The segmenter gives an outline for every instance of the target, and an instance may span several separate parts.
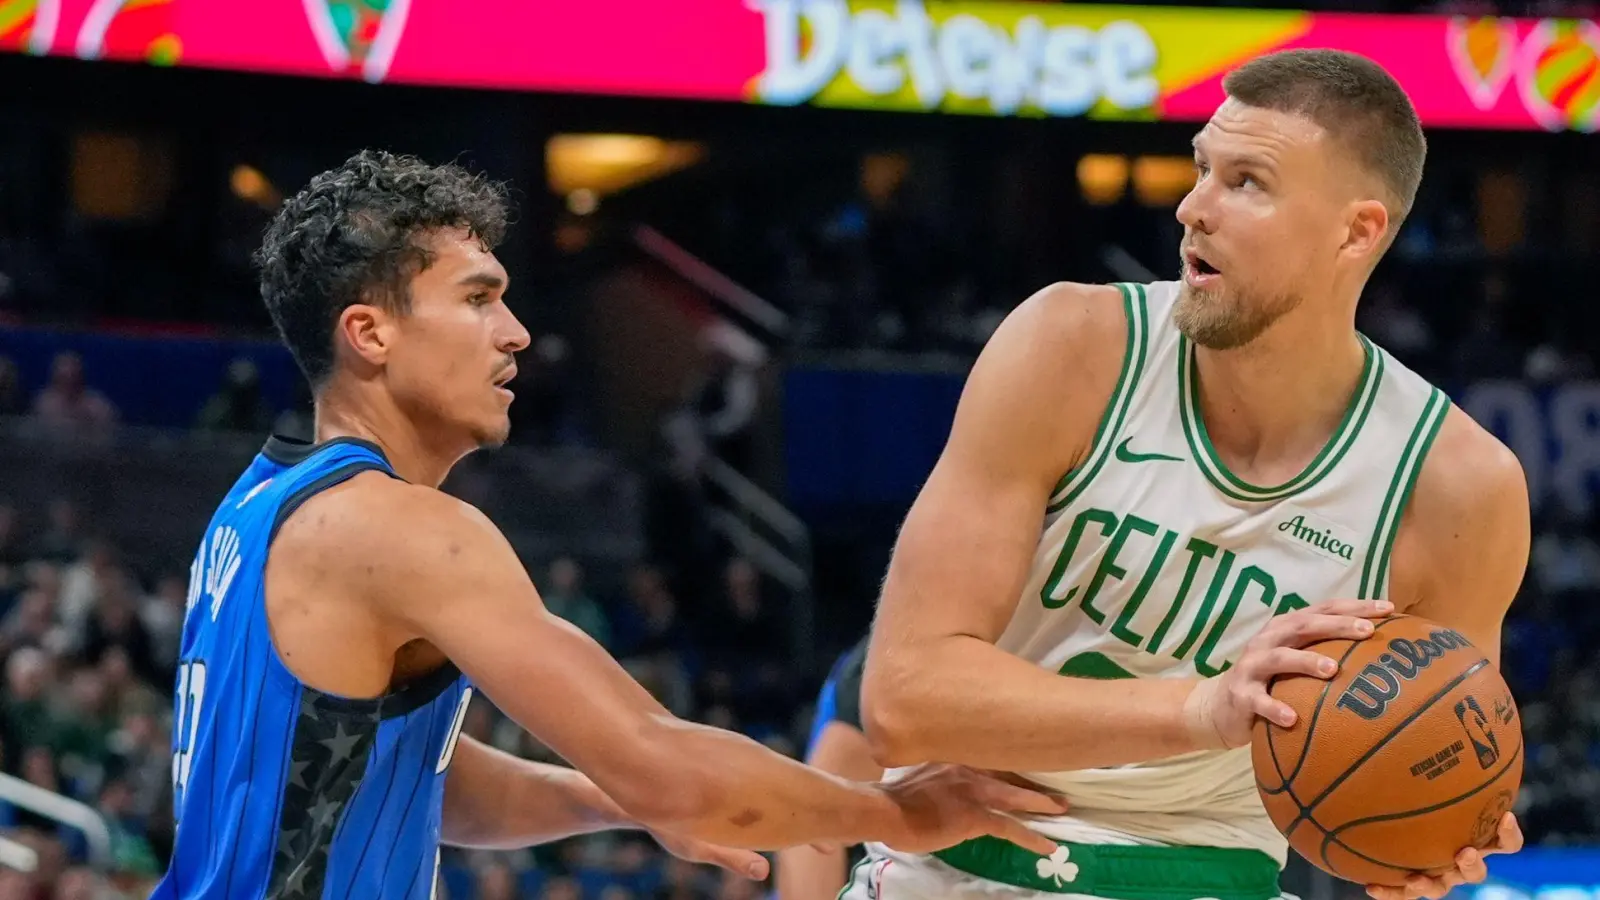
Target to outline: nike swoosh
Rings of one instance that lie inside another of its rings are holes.
[[[1126,463],[1136,463],[1154,461],[1184,461],[1181,457],[1157,453],[1142,454],[1131,451],[1128,446],[1132,439],[1131,436],[1116,447],[1115,455],[1118,461]]]

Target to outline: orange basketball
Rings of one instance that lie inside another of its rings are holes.
[[[1460,849],[1493,844],[1499,820],[1516,800],[1524,763],[1520,715],[1509,690],[1487,655],[1452,629],[1412,616],[1395,616],[1378,622],[1374,636],[1364,641],[1334,640],[1308,647],[1339,661],[1341,670],[1330,682],[1298,675],[1274,680],[1270,694],[1297,710],[1297,723],[1288,730],[1259,719],[1253,733],[1252,754],[1257,787],[1270,818],[1299,854],[1336,877],[1364,884],[1401,885],[1408,873],[1449,868]]]

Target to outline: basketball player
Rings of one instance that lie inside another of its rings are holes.
[[[514,355],[530,337],[504,303],[508,276],[491,251],[505,227],[501,189],[456,169],[370,151],[315,179],[279,212],[261,249],[262,292],[275,324],[316,392],[316,444],[271,440],[222,501],[193,564],[177,683],[174,746],[176,845],[157,898],[427,898],[434,891],[439,844],[507,849],[608,827],[645,826],[677,855],[765,878],[765,860],[741,849],[873,839],[910,851],[928,851],[987,833],[1048,853],[1052,844],[1005,812],[1063,811],[1057,800],[958,768],[926,767],[905,784],[857,784],[794,763],[741,736],[676,720],[583,633],[547,612],[508,542],[481,513],[436,489],[458,458],[506,438]],[[517,760],[459,734],[475,689],[584,773]]]
[[[903,525],[884,588],[864,678],[864,724],[879,761],[895,767],[931,758],[1013,773],[1064,792],[1074,811],[1034,825],[1061,844],[1046,860],[982,839],[927,856],[874,846],[849,888],[849,899],[1084,895],[1121,900],[1265,900],[1275,896],[1288,848],[1258,801],[1247,744],[1257,715],[1288,727],[1294,712],[1265,693],[1269,678],[1286,673],[1331,677],[1334,661],[1299,648],[1321,639],[1363,637],[1391,609],[1418,614],[1457,629],[1497,662],[1502,618],[1522,578],[1530,540],[1526,484],[1515,457],[1433,387],[1354,331],[1357,297],[1411,207],[1422,173],[1426,143],[1408,97],[1384,70],[1359,56],[1321,50],[1268,54],[1228,75],[1225,101],[1193,141],[1198,181],[1176,212],[1184,227],[1181,282],[1138,285],[1055,284],[1024,302],[996,333],[970,373],[945,450]],[[1441,896],[1451,885],[1485,878],[1482,852],[1465,849],[1454,870],[1372,893],[1384,900]],[[1503,807],[1487,810],[1489,851],[1517,851],[1521,831]]]
[[[881,780],[883,769],[873,758],[870,746],[862,730],[860,707],[860,692],[867,640],[863,638],[836,661],[820,692],[805,757],[807,765],[857,781]],[[776,877],[778,900],[834,900],[845,883],[851,862],[862,856],[860,847],[803,845],[784,849],[776,857]]]

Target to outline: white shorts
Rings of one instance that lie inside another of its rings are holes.
[[[904,854],[876,844],[867,845],[867,855],[852,871],[839,900],[1286,900],[1297,900],[1279,889],[1277,862],[1257,851],[1193,847],[1130,847],[1065,843],[1048,859],[995,839],[980,839],[939,854],[945,858]]]

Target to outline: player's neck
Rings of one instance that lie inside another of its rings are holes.
[[[1212,446],[1238,475],[1270,483],[1293,477],[1322,450],[1348,409],[1366,363],[1366,353],[1353,328],[1319,327],[1300,329],[1281,321],[1250,345],[1225,352],[1196,348],[1199,410]]]
[[[346,391],[330,386],[318,397],[315,410],[314,439],[318,444],[335,438],[348,437],[369,441],[380,447],[396,475],[413,484],[437,487],[444,481],[450,470],[471,448],[446,447],[428,439],[416,425],[391,404],[372,402],[353,391]]]

